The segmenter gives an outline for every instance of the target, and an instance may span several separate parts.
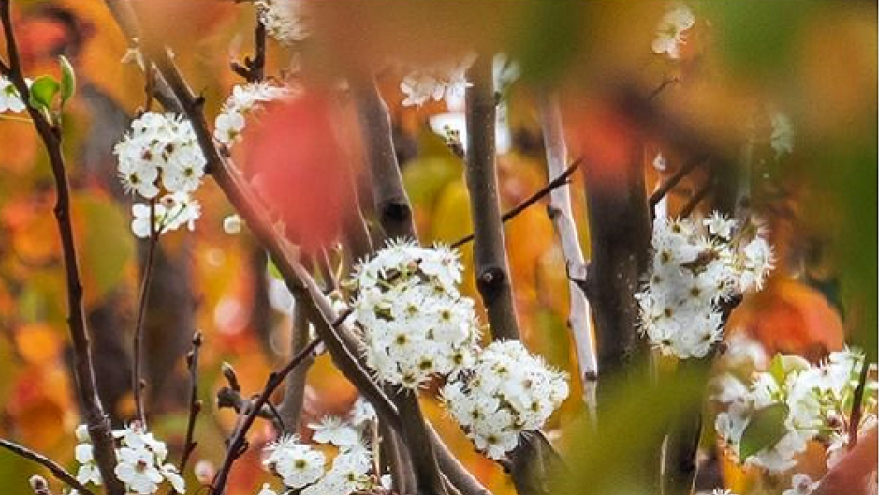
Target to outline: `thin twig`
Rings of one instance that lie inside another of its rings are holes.
[[[595,426],[596,406],[596,384],[598,377],[598,370],[596,352],[594,347],[590,303],[575,281],[569,279],[569,313],[567,324],[575,346],[576,354],[583,390],[583,398]],[[585,260],[579,241],[577,228],[574,219],[569,188],[564,186],[550,192],[550,201],[548,212],[559,238],[566,266],[582,266]],[[561,172],[567,158],[567,153],[562,118],[558,100],[554,94],[542,93],[538,95],[539,120],[542,128],[547,159],[548,175],[551,177]],[[570,169],[580,162],[576,160]],[[553,185],[553,180],[547,186]]]
[[[53,209],[61,239],[65,269],[68,315],[67,321],[73,346],[73,368],[83,416],[94,448],[95,460],[110,495],[122,495],[125,489],[114,473],[116,459],[110,424],[97,394],[94,369],[83,304],[83,293],[73,229],[70,216],[70,194],[65,160],[62,148],[62,136],[60,128],[56,127],[41,111],[31,106],[29,102],[29,89],[21,69],[18,47],[12,24],[9,0],[0,0],[0,15],[6,40],[8,64],[0,64],[0,71],[13,84],[22,100],[47,151],[56,189],[56,203]]]
[[[202,343],[202,336],[201,332],[196,332],[193,337],[192,342],[192,349],[187,356],[186,362],[190,377],[189,411],[185,439],[180,461],[179,466],[180,472],[184,472],[187,463],[198,443],[194,440],[195,427],[198,415],[201,411],[202,407],[202,401],[198,399],[198,371],[199,353]]]
[[[678,218],[685,218],[691,215],[699,204],[708,194],[711,190],[712,182],[707,182],[696,192],[691,196],[678,215]]]
[[[154,198],[150,200],[150,231],[148,248],[139,295],[139,301],[133,340],[133,350],[132,385],[134,397],[136,416],[146,428],[147,423],[143,400],[143,383],[141,371],[142,363],[142,344],[145,321],[153,272],[155,252],[158,242],[158,234],[155,227],[155,212],[156,202]]]
[[[857,443],[859,424],[861,422],[862,410],[862,404],[865,391],[870,364],[866,358],[863,358],[862,368],[859,375],[859,381],[854,393],[853,403],[849,420],[849,437],[847,445],[847,449],[852,449]]]
[[[701,156],[686,163],[675,173],[671,176],[653,191],[649,199],[649,204],[652,209],[668,192],[679,184],[680,181],[708,158],[704,156]]]
[[[19,444],[4,439],[0,439],[0,446],[24,458],[35,462],[47,468],[56,479],[65,483],[85,495],[96,495],[92,491],[84,486],[73,475],[69,473],[60,465],[45,456]]]
[[[287,433],[296,433],[299,427],[304,398],[307,373],[312,362],[304,364],[288,377],[285,383],[283,400],[278,408],[283,427]],[[308,343],[309,335],[309,322],[302,307],[303,303],[297,303],[294,309],[294,317],[290,327],[290,355],[296,354]]]
[[[657,97],[670,85],[679,83],[680,79],[675,76],[671,77],[664,77],[664,80],[653,90],[648,97],[648,101],[654,100]]]
[[[535,204],[553,191],[562,188],[570,183],[570,177],[576,171],[582,160],[578,158],[567,168],[563,172],[548,183],[547,185],[536,191],[529,197],[518,204],[506,212],[502,216],[502,222],[506,222],[516,217],[525,210]],[[458,248],[465,244],[474,240],[475,234],[471,233],[450,244],[450,248]]]
[[[224,493],[225,488],[232,465],[244,452],[247,448],[246,441],[246,435],[252,426],[262,406],[267,403],[272,393],[283,381],[286,376],[312,355],[320,340],[314,339],[288,362],[281,370],[271,372],[262,392],[248,409],[247,413],[235,431],[227,448],[227,452],[222,466],[212,483],[211,493],[215,495]]]

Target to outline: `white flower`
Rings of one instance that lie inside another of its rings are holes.
[[[213,464],[210,460],[200,459],[196,463],[193,469],[194,475],[199,483],[206,484],[210,483],[215,474],[215,468]]]
[[[475,54],[469,53],[460,59],[443,62],[432,68],[422,68],[412,71],[405,75],[400,85],[401,90],[405,97],[402,104],[406,106],[420,106],[432,100],[437,101],[445,98],[450,106],[456,106],[463,99],[466,88],[472,85],[466,79],[466,72],[473,64],[476,58]]]
[[[372,422],[376,419],[376,414],[372,404],[361,396],[359,396],[354,404],[350,415],[352,424],[357,427],[361,427],[365,424]]]
[[[241,139],[242,132],[246,125],[246,119],[249,115],[262,109],[264,104],[271,101],[289,98],[293,95],[293,90],[286,86],[276,86],[266,82],[257,82],[233,86],[232,92],[224,104],[222,110],[215,119],[214,139],[230,147]]]
[[[664,157],[662,153],[658,153],[652,161],[652,166],[658,171],[662,172],[666,171],[667,165],[667,161],[665,157]]]
[[[777,159],[786,154],[791,154],[794,149],[794,140],[795,136],[794,129],[790,119],[783,113],[777,112],[770,116],[771,131],[770,138],[770,146],[775,151]]]
[[[520,432],[540,429],[554,411],[569,394],[566,375],[549,367],[540,357],[533,356],[517,341],[495,341],[479,354],[473,367],[452,376],[443,389],[444,402],[452,417],[465,429],[477,448],[485,452],[488,457],[498,460],[517,445]]]
[[[154,205],[152,213],[150,205],[137,203],[132,206],[133,219],[131,225],[132,231],[137,237],[144,238],[150,237],[151,233],[161,234],[177,230],[185,224],[190,231],[194,230],[194,222],[200,217],[201,209],[197,201],[184,193],[175,193],[164,197]],[[151,216],[153,220],[151,231]]]
[[[256,494],[259,495],[278,495],[278,493],[270,488],[270,486],[268,483],[264,483],[262,486],[261,490]]]
[[[721,237],[722,239],[729,240],[731,237],[732,233],[737,226],[736,220],[732,219],[728,219],[717,211],[713,211],[709,218],[703,220],[704,225],[707,227],[710,234]]]
[[[781,495],[809,495],[817,488],[819,484],[818,482],[814,482],[810,476],[805,474],[794,474],[791,481],[792,487],[784,491]]]
[[[227,112],[219,114],[215,120],[215,127],[213,135],[216,140],[227,145],[239,140],[242,131],[245,125],[244,117],[239,112]]]
[[[377,379],[415,389],[436,374],[445,375],[458,369],[472,361],[478,333],[473,300],[459,294],[457,284],[461,279],[461,266],[457,254],[446,248],[425,249],[406,242],[396,243],[392,242],[371,259],[358,264],[351,283],[357,286],[357,298],[352,302],[353,319],[364,331],[364,352],[368,366],[375,371]]]
[[[18,92],[12,83],[5,76],[0,76],[0,113],[8,111],[18,113],[24,111],[26,107]]]
[[[695,18],[693,13],[685,4],[674,4],[666,13],[657,27],[656,36],[652,43],[652,49],[655,54],[666,54],[669,58],[676,59],[680,58],[680,47],[685,41],[684,31],[690,29],[695,23]]]
[[[75,431],[75,435],[78,441],[82,443],[89,443],[91,440],[88,428],[88,425],[82,424],[77,427]]]
[[[302,20],[301,7],[299,0],[257,0],[255,4],[261,21],[264,25],[269,36],[282,43],[288,45],[306,38],[309,33]]]
[[[165,479],[171,484],[174,491],[181,494],[185,494],[185,481],[175,466],[171,464],[164,464],[160,469],[161,472]]]
[[[310,446],[298,443],[298,438],[294,434],[280,437],[276,442],[266,447],[264,451],[270,455],[262,462],[268,469],[282,478],[285,486],[298,489],[315,482],[324,475],[324,467],[326,459],[323,453],[314,449]]]
[[[161,472],[156,468],[153,454],[149,450],[124,447],[117,451],[118,463],[114,470],[117,477],[125,484],[127,489],[142,495],[150,495],[156,492],[159,484],[164,480]]]
[[[321,420],[319,424],[309,424],[308,427],[314,431],[313,438],[314,442],[325,444],[331,444],[342,447],[354,445],[359,442],[359,435],[357,431],[346,424],[338,417],[332,416],[324,416]]]
[[[223,229],[226,234],[233,235],[239,234],[241,231],[242,221],[240,216],[236,214],[237,215],[231,215],[224,218],[223,225]]]

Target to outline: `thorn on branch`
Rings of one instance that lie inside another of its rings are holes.
[[[241,392],[241,387],[235,371],[231,364],[224,362],[221,367],[222,373],[227,381],[231,389],[236,392]]]

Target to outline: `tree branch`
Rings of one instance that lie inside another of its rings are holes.
[[[67,321],[73,346],[73,368],[84,421],[88,426],[89,433],[94,449],[96,463],[111,495],[123,495],[124,487],[113,471],[116,464],[116,458],[109,420],[97,395],[93,362],[83,306],[83,295],[75,241],[70,215],[70,194],[65,160],[61,146],[62,140],[61,130],[48,120],[46,116],[29,104],[29,89],[21,69],[19,54],[15,36],[12,26],[9,0],[0,0],[0,15],[6,40],[9,65],[2,68],[2,72],[15,87],[20,96],[47,151],[56,189],[56,203],[53,210],[61,238],[65,271],[68,313]]]
[[[374,407],[378,416],[388,422],[389,426],[400,432],[402,421],[396,407],[392,404],[356,358],[356,351],[359,345],[357,338],[344,324],[333,325],[337,317],[328,300],[302,265],[297,261],[293,248],[276,229],[272,221],[240,174],[217,149],[214,145],[211,134],[201,110],[201,100],[195,97],[165,52],[154,54],[155,63],[180,103],[185,115],[192,124],[212,175],[218,185],[254,233],[256,239],[266,248],[283,278],[289,290],[303,302],[309,318],[315,326],[317,333],[326,346],[336,365]],[[432,447],[437,450],[447,447],[432,442]]]
[[[590,302],[574,281],[569,280],[569,314],[567,324],[575,346],[581,381],[583,385],[583,396],[588,409],[595,420],[596,404],[596,382],[598,378],[597,356],[594,346]],[[543,131],[549,177],[561,177],[567,157],[567,151],[561,114],[556,96],[548,93],[540,93],[538,97],[539,120]],[[557,232],[567,266],[583,266],[585,260],[580,244],[573,213],[569,188],[564,186],[551,191],[548,212]]]
[[[287,433],[298,433],[303,404],[307,373],[313,361],[311,359],[292,373],[285,382],[283,402],[278,406],[278,411]],[[309,323],[301,303],[297,302],[294,308],[294,320],[291,326],[290,347],[290,354],[294,355],[299,352],[309,343]]]
[[[202,408],[202,401],[198,399],[198,361],[202,340],[201,332],[196,332],[193,337],[192,342],[192,350],[187,354],[186,361],[190,376],[189,412],[186,431],[186,435],[179,465],[179,471],[184,472],[187,462],[198,444],[194,439],[195,428],[198,415]]]
[[[238,425],[229,442],[224,463],[212,482],[211,494],[219,495],[224,493],[229,473],[233,464],[248,448],[246,436],[263,405],[267,403],[272,393],[284,380],[287,374],[299,366],[312,355],[320,340],[316,339],[311,342],[297,354],[280,370],[271,372],[260,395],[246,408],[247,412]]]
[[[570,177],[576,170],[580,163],[580,159],[573,162],[568,168],[560,171],[558,175],[545,186],[538,190],[529,197],[518,204],[506,212],[502,216],[502,222],[506,222],[513,219],[526,209],[535,204],[554,190],[567,186],[570,182]],[[474,240],[476,234],[472,233],[461,238],[450,245],[450,248],[458,248],[465,244]]]
[[[372,187],[375,210],[387,238],[409,238],[415,240],[416,236],[411,205],[403,185],[401,172],[393,147],[391,124],[387,106],[381,98],[371,76],[357,75],[351,79],[351,86],[358,105],[363,141],[368,150],[370,168],[372,177]]]
[[[496,100],[492,85],[491,60],[482,56],[468,72],[468,78],[472,84],[466,91],[466,121],[468,142],[466,156],[466,180],[475,230],[474,253],[476,284],[487,312],[493,339],[519,339],[519,325],[514,305],[504,238],[503,224],[499,208],[499,198],[495,165],[495,113]]]
[[[60,465],[43,455],[16,443],[4,439],[0,439],[0,446],[24,458],[35,462],[47,468],[54,477],[85,495],[96,495],[92,491],[81,484],[73,475],[69,473]]]
[[[649,199],[649,204],[652,209],[669,191],[677,186],[685,176],[689,174],[699,165],[706,161],[707,157],[702,155],[686,163],[676,172],[654,190]]]
[[[144,384],[141,371],[143,349],[142,344],[145,320],[154,265],[154,257],[158,241],[159,233],[155,231],[155,210],[156,202],[154,198],[150,202],[150,233],[146,260],[144,265],[140,290],[138,307],[132,347],[133,356],[132,377],[132,388],[134,397],[136,416],[146,428],[147,424],[143,401],[143,392]]]

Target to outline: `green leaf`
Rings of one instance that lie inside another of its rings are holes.
[[[283,280],[284,278],[282,274],[271,258],[268,262],[268,271],[271,277],[278,280]]]
[[[60,91],[61,87],[58,81],[51,77],[43,75],[37,78],[30,87],[30,93],[29,102],[32,107],[41,110],[49,110],[55,95]]]
[[[73,68],[69,61],[64,55],[59,55],[59,63],[61,67],[62,73],[61,90],[62,106],[71,98],[74,96],[76,89],[76,76]]]
[[[772,404],[755,412],[743,433],[740,443],[740,463],[759,452],[763,449],[775,445],[785,434],[786,430],[784,424],[789,412],[787,405],[781,402]]]

